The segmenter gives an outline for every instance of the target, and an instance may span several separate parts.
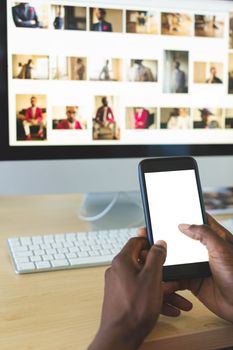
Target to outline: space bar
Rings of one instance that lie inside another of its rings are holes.
[[[71,259],[69,259],[70,265],[72,266],[95,265],[110,264],[114,256],[112,255],[108,255],[106,256],[100,256],[83,258]]]

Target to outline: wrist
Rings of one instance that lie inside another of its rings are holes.
[[[120,323],[105,327],[101,326],[93,341],[87,350],[110,350],[108,349],[115,350],[134,350],[138,349],[143,342],[146,335],[143,331],[139,331],[135,328],[136,329],[130,329],[130,327],[124,326],[124,323]]]

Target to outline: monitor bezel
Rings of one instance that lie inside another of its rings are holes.
[[[43,146],[10,146],[9,140],[8,105],[8,74],[7,39],[7,0],[3,0],[1,5],[0,18],[0,31],[1,35],[0,46],[0,75],[2,82],[0,85],[0,102],[2,114],[6,118],[2,118],[0,125],[0,160],[38,160],[61,159],[89,159],[122,158],[132,158],[169,156],[173,156],[177,155],[182,156],[188,155],[197,156],[210,156],[233,155],[233,144],[182,144],[140,145],[95,145],[85,146],[81,145]]]

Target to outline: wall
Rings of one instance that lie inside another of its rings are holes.
[[[0,162],[0,172],[1,176],[0,189],[0,195],[18,195],[72,193],[127,191],[132,191],[139,190],[137,173],[137,169],[140,159],[116,159],[114,160],[88,160],[44,161],[30,161]],[[202,186],[233,186],[233,177],[228,175],[233,173],[233,156],[226,156],[224,157],[197,157],[199,168]],[[102,176],[104,168],[106,176]],[[115,174],[113,182],[111,174]]]

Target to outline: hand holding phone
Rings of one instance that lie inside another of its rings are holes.
[[[166,263],[164,269],[164,280],[173,280],[197,277],[202,277],[210,275],[210,270],[208,260],[208,254],[206,248],[197,241],[192,240],[181,233],[178,227],[179,224],[186,223],[191,223],[199,225],[203,224],[207,224],[198,170],[196,161],[190,157],[170,157],[166,158],[146,159],[139,164],[139,178],[146,223],[147,228],[148,240],[151,246],[156,240],[165,240],[168,246]]]

